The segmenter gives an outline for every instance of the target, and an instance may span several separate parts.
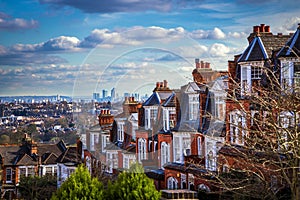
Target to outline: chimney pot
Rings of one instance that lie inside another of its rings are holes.
[[[164,80],[164,88],[167,88],[168,87],[168,83],[167,80]]]
[[[205,63],[205,68],[210,68],[210,63],[206,62]]]
[[[266,32],[270,33],[271,31],[270,30],[270,26],[265,26],[265,32]]]
[[[259,31],[260,27],[258,26],[253,26],[253,32],[255,33],[259,33]]]
[[[260,27],[260,32],[265,32],[265,29],[264,31],[265,27],[265,24],[261,24]]]
[[[195,58],[196,69],[200,68],[200,65],[198,57],[196,60]]]
[[[201,61],[201,68],[204,68],[204,61]]]

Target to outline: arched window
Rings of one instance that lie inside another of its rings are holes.
[[[206,185],[205,184],[201,184],[198,186],[198,190],[201,191],[210,192],[210,188]]]
[[[163,167],[163,165],[169,162],[170,162],[170,145],[165,142],[162,142],[161,145],[161,167]]]
[[[139,138],[138,141],[138,158],[140,163],[142,161],[140,160],[145,160],[146,158],[146,152],[147,148],[146,141],[144,138]]]
[[[167,180],[167,185],[168,183],[167,188],[170,189],[177,189],[178,187],[178,183],[177,179],[173,177],[169,177]]]

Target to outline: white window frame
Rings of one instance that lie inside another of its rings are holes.
[[[146,142],[147,143],[146,139],[142,138],[139,138],[138,141],[138,160],[141,164],[141,161],[147,159],[147,146]]]
[[[169,161],[170,163],[170,145],[168,143],[164,142],[162,142],[161,145],[161,166],[163,169],[164,164],[168,163]]]
[[[198,156],[202,156],[203,151],[202,148],[202,139],[199,135],[197,138],[197,149],[198,153],[197,151],[198,155]]]
[[[13,177],[13,169],[11,167],[7,167],[9,168],[6,168],[6,183],[12,183]],[[8,178],[10,175],[10,179]],[[7,172],[10,171],[9,173]]]
[[[193,185],[195,189],[195,178],[193,174],[188,174],[188,189],[191,190],[191,188],[192,190],[191,185]]]
[[[112,151],[108,151],[106,152],[106,156],[107,172],[109,173],[113,173],[113,169],[119,168],[118,167],[118,152]]]
[[[251,94],[251,87],[252,83],[251,78],[251,65],[241,65],[241,96],[245,96]]]
[[[117,134],[118,138],[117,136],[118,141],[123,142],[124,140],[124,130],[125,122],[123,121],[118,121],[117,124],[117,128],[118,136]]]
[[[235,110],[231,112],[230,113],[230,124],[229,122],[230,130],[230,140],[231,144],[244,145],[246,133],[246,114],[243,112],[239,110]]]
[[[197,120],[199,116],[199,94],[191,94],[187,95],[189,96],[189,120]]]
[[[187,185],[186,174],[181,173],[180,175],[181,183],[181,189],[186,189],[189,187]],[[185,183],[185,188],[183,187],[183,183]]]
[[[223,95],[219,95],[215,93],[215,101],[214,112],[214,116],[216,119],[223,120],[225,119],[226,106],[224,97]]]
[[[108,134],[104,134],[100,137],[103,137],[101,138],[102,142],[102,146],[101,144],[102,152],[105,153],[106,151],[106,146],[110,143],[109,140],[109,135]]]
[[[148,130],[152,130],[152,122],[156,120],[157,116],[158,108],[157,106],[144,106],[145,112],[145,129]]]
[[[177,179],[173,177],[169,177],[167,180],[167,188],[170,189],[178,189],[178,180]]]
[[[191,151],[191,138],[190,134],[180,134],[176,135],[173,135],[173,158],[174,162],[179,163],[184,163],[184,156],[186,156],[190,155]]]

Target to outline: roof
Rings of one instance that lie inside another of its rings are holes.
[[[162,106],[167,107],[175,107],[176,105],[176,96],[174,92],[166,99],[166,100],[163,104]]]
[[[251,42],[249,45],[238,60],[238,62],[239,62],[255,61],[264,60],[268,59],[268,55],[264,45],[260,37],[258,36],[256,36]]]
[[[288,41],[280,50],[277,54],[277,57],[296,57],[300,56],[300,24],[296,31],[293,35]]]
[[[153,93],[143,104],[143,106],[146,106],[159,105],[161,101],[159,96],[157,92],[153,92]]]
[[[62,154],[59,157],[57,161],[60,163],[70,163],[68,162],[77,163],[79,159],[80,161],[81,159],[81,155],[78,155],[77,148],[75,147],[68,147],[66,151]]]
[[[169,90],[171,91],[163,91],[155,92],[157,91],[153,92],[153,93],[143,104],[143,106],[150,106],[159,105],[167,99],[168,99],[169,96],[173,94],[173,91]]]

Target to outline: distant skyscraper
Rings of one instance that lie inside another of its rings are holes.
[[[98,101],[100,97],[100,94],[98,93],[93,93],[93,100],[94,100]]]
[[[102,98],[106,98],[108,93],[108,91],[104,89],[102,91]]]
[[[115,100],[116,96],[115,92],[115,88],[112,88],[111,91],[111,101]]]
[[[130,93],[125,92],[124,95],[124,97],[130,97]]]

